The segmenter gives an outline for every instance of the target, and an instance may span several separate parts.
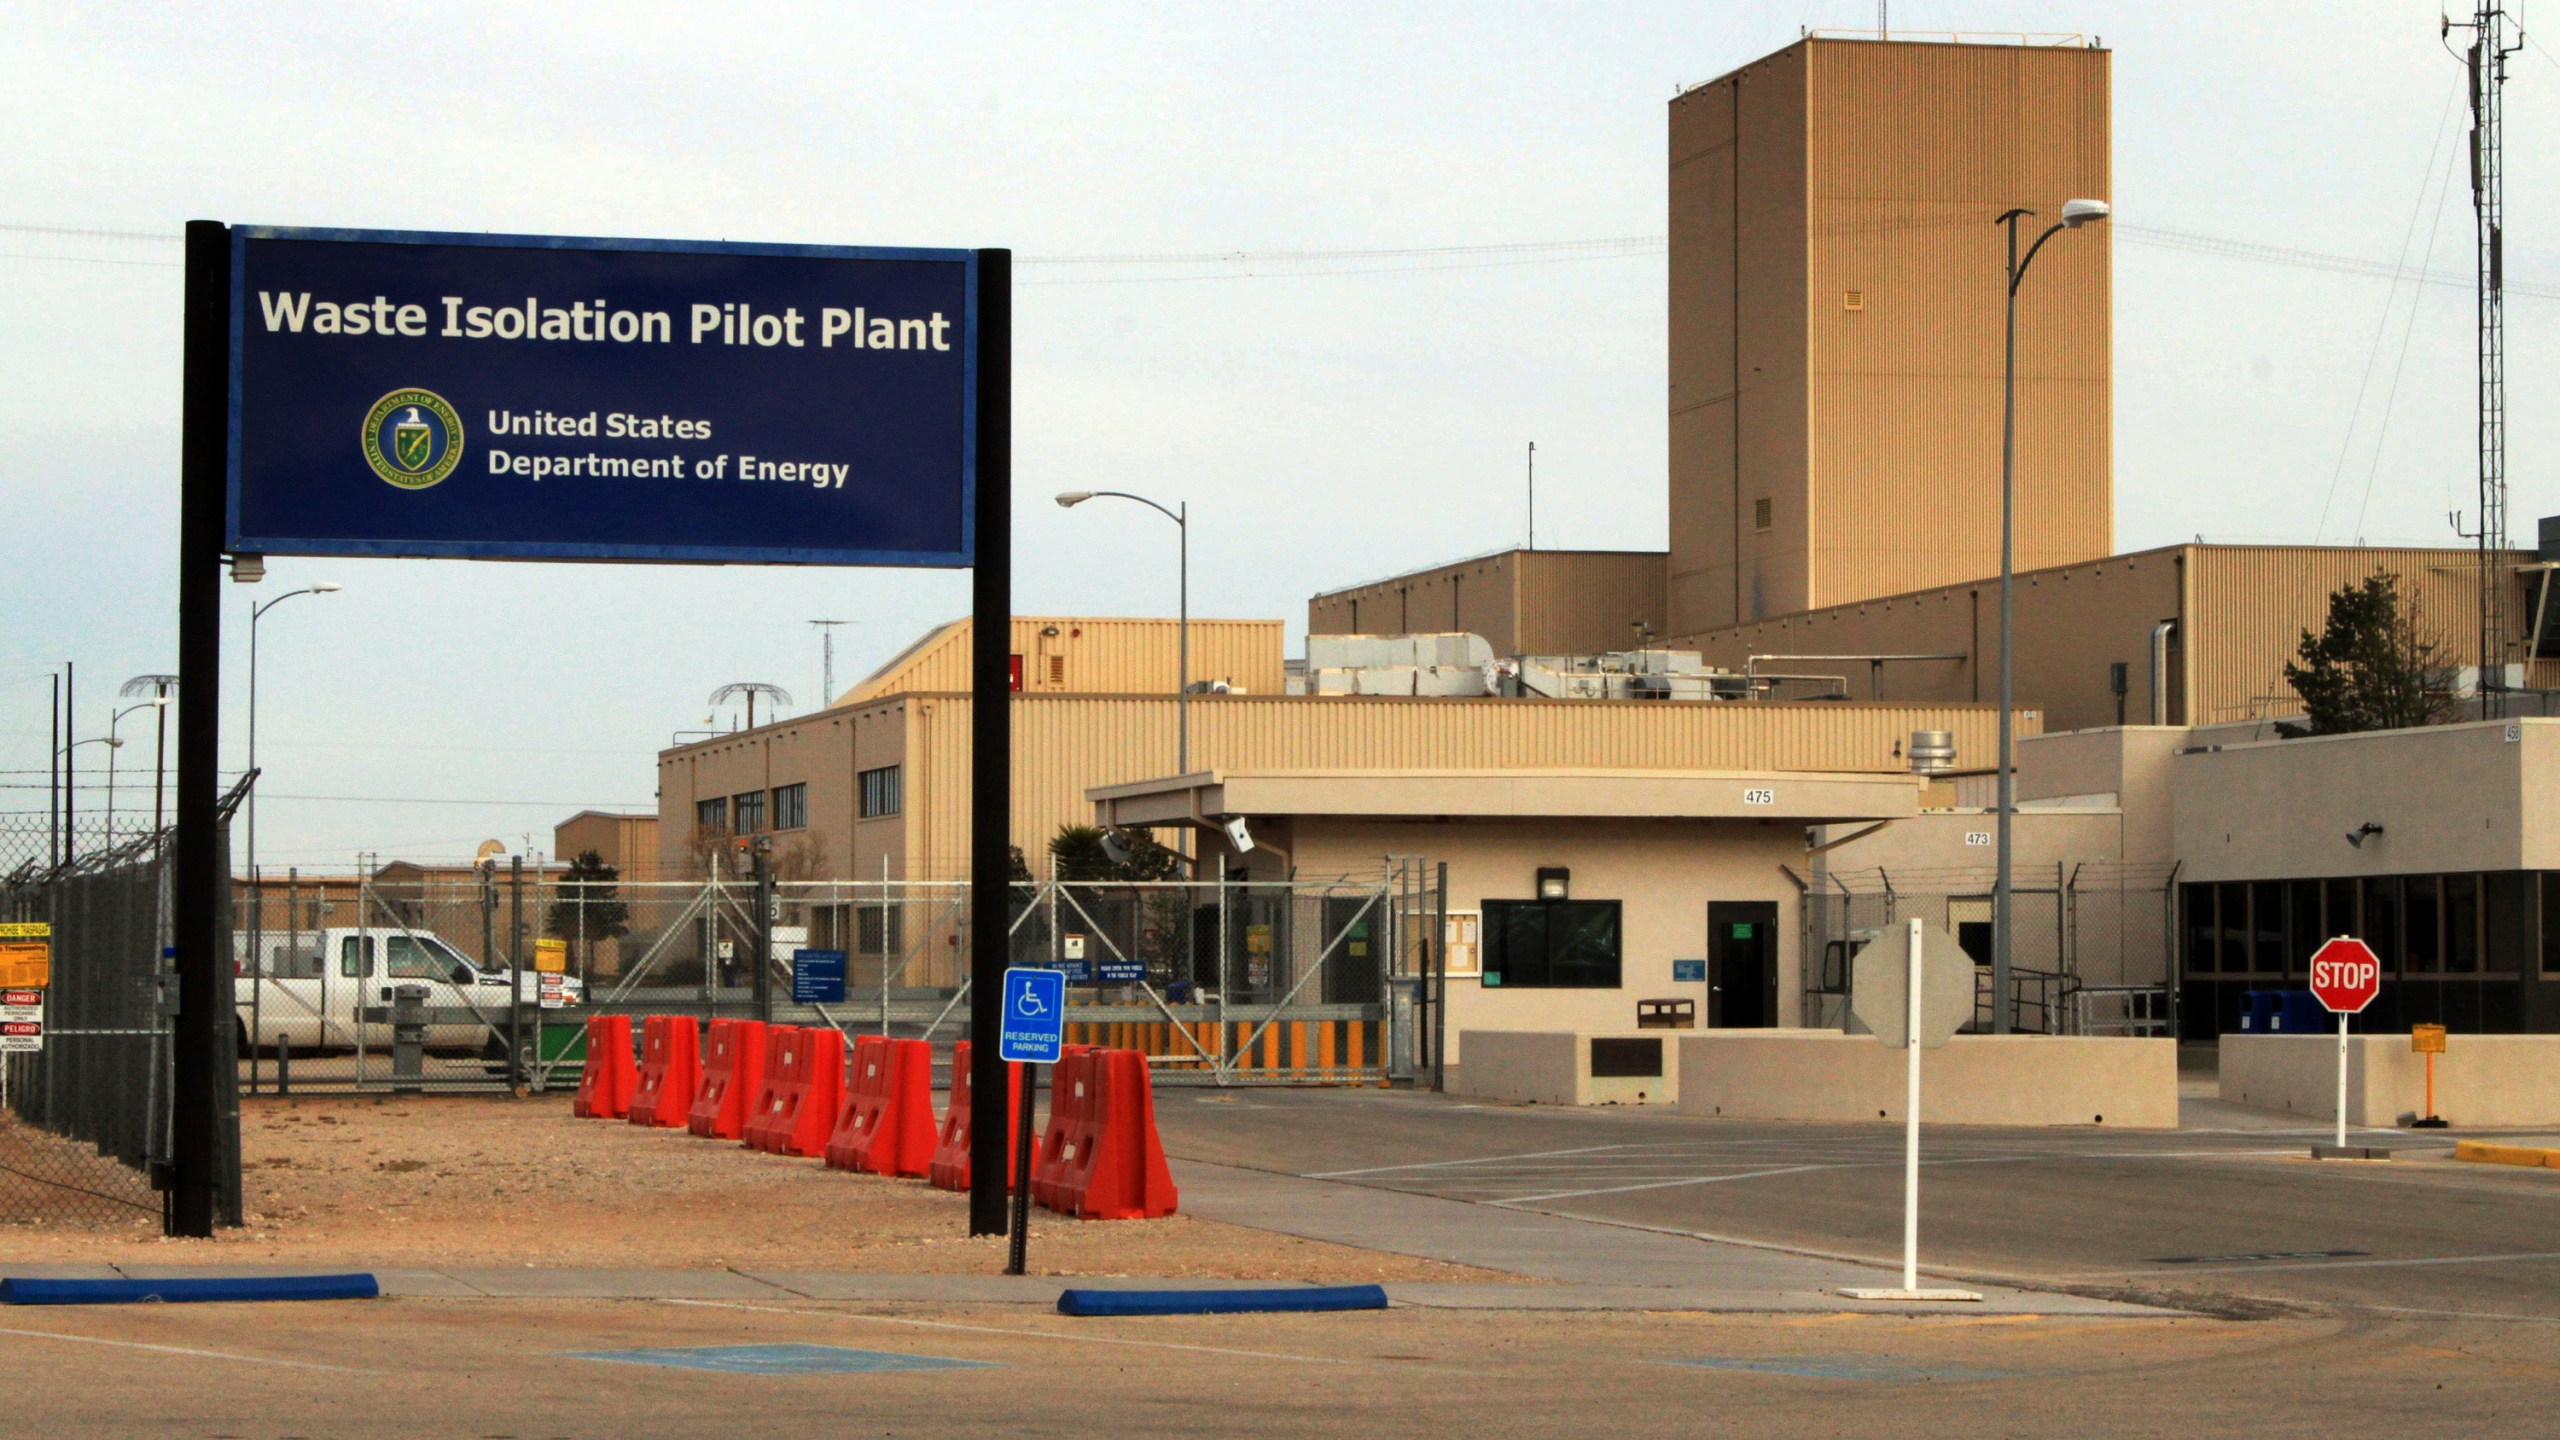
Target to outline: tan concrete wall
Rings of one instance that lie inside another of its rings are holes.
[[[2534,718],[2365,734],[2262,742],[2179,756],[2173,764],[2174,836],[2184,880],[2269,879],[2560,868],[2560,830],[2539,801],[2560,789],[2560,720]],[[2343,836],[2367,822],[2382,824],[2385,832],[2350,847]]]
[[[1449,865],[1449,907],[1477,911],[1485,899],[1532,899],[1539,867],[1569,866],[1573,897],[1622,901],[1622,985],[1617,989],[1487,988],[1473,978],[1451,977],[1447,1023],[1450,1064],[1465,1064],[1464,1031],[1513,1030],[1610,1034],[1633,1031],[1639,999],[1691,998],[1706,1012],[1705,985],[1672,981],[1674,959],[1700,959],[1708,955],[1707,908],[1709,901],[1767,901],[1777,905],[1778,1020],[1787,1025],[1801,1014],[1800,921],[1796,890],[1780,866],[1803,866],[1803,828],[1745,821],[1465,821],[1450,823],[1386,823],[1299,818],[1289,828],[1290,858],[1299,880],[1378,875],[1387,855],[1420,854]]]
[[[2454,1035],[2436,1062],[2436,1109],[2448,1122],[2461,1127],[2536,1127],[2560,1124],[2560,1035]],[[2219,1094],[2224,1101],[2335,1121],[2338,1042],[2333,1035],[2225,1035],[2221,1038]],[[2404,1124],[2424,1111],[2425,1057],[2412,1052],[2406,1034],[2350,1035],[2347,1119],[2350,1125],[2388,1127]]]
[[[2175,1043],[2149,1039],[1962,1035],[1923,1055],[1923,1123],[2027,1126],[2066,1125],[2167,1129],[2178,1124]],[[1830,1032],[1709,1030],[1682,1036],[1680,1107],[1685,1113],[1761,1119],[1846,1122],[1905,1118],[1906,1056],[1872,1038]]]
[[[1449,1093],[1508,1102],[1575,1106],[1673,1104],[1677,1101],[1679,1031],[1622,1032],[1617,1038],[1658,1039],[1662,1044],[1663,1074],[1659,1077],[1593,1077],[1590,1072],[1590,1033],[1484,1030],[1453,1037],[1452,1054],[1461,1040],[1471,1059],[1466,1066],[1451,1065],[1446,1072]]]
[[[2112,797],[2120,817],[2120,859],[2127,864],[2164,864],[2174,859],[2173,754],[2191,741],[2193,732],[2183,727],[2136,726],[2056,733],[2029,738],[2018,746],[2017,794],[2022,804],[2077,797]]]
[[[1835,872],[1882,869],[1902,879],[1905,888],[1926,888],[1935,876],[1951,871],[1987,873],[1996,866],[1996,813],[1972,809],[1927,813],[1887,824],[1882,830],[1837,846],[1818,857],[1819,868]],[[2050,884],[2057,864],[2067,869],[2083,863],[2113,863],[2120,860],[2125,817],[2110,808],[2062,811],[2021,810],[2013,830],[2014,861],[2023,883]],[[1817,828],[1816,843],[1826,843],[1867,828],[1862,824],[1845,822]]]

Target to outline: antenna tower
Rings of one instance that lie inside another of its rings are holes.
[[[2510,21],[2500,0],[2481,0],[2467,25],[2444,19],[2443,34],[2460,27],[2473,32],[2466,58],[2472,119],[2471,170],[2477,245],[2477,301],[2479,546],[2479,690],[2485,719],[2503,715],[2507,649],[2507,519],[2502,237],[2502,97],[2507,58],[2523,46],[2522,30],[2510,31]]]

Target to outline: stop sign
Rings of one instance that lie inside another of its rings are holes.
[[[2380,967],[2377,955],[2362,941],[2348,935],[2330,938],[2311,957],[2309,971],[2310,989],[2329,1011],[2354,1015],[2366,1009],[2379,994]]]

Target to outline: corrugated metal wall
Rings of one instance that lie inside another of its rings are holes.
[[[1445,768],[1585,766],[1611,768],[1756,769],[1898,773],[1907,767],[1897,751],[1915,728],[1955,730],[1961,765],[1996,751],[1996,716],[1979,707],[1830,704],[1798,705],[1201,697],[1192,704],[1192,768]],[[1171,697],[1025,697],[1015,703],[1014,832],[1037,871],[1045,870],[1045,841],[1063,823],[1091,823],[1088,788],[1172,773],[1175,719]],[[966,870],[970,702],[965,695],[909,696],[907,805],[911,870],[915,878],[954,877]]]
[[[1665,555],[1649,551],[1514,550],[1316,596],[1308,603],[1309,634],[1469,632],[1484,637],[1497,654],[1587,653],[1632,648],[1639,623],[1657,637],[1666,629],[1663,593]]]
[[[2283,678],[2283,665],[2296,657],[2302,631],[2322,628],[2330,594],[2379,572],[2398,575],[2400,593],[2445,664],[2460,667],[2477,663],[2479,608],[2478,554],[2474,549],[2375,549],[2332,547],[2196,546],[2195,586],[2199,611],[2211,621],[2200,628],[2194,663],[2200,724],[2299,713],[2299,706]],[[2509,613],[2521,616],[2525,590],[2517,579]],[[2545,677],[2560,665],[2542,661],[2532,668]],[[2530,552],[2513,552],[2515,563],[2531,563]],[[2521,639],[2523,624],[2511,625]]]
[[[2056,215],[2063,199],[2111,194],[2108,55],[2090,49],[1807,40],[1673,100],[1670,115],[1670,630],[1691,631],[1960,581],[1997,568],[2002,297],[2001,240],[1990,219],[2013,204]],[[2104,227],[2060,238],[2038,261],[2021,307],[2019,466],[2022,569],[2096,558],[2111,550],[2110,256]]]
[[[2111,197],[2108,52],[2078,48],[1815,41],[1810,45],[1810,474],[1813,478],[1811,585],[1802,609],[1965,581],[1998,570],[2004,239],[1991,218],[2014,205],[2040,212],[2021,226],[2023,246],[2043,231],[2069,197]],[[2019,294],[2018,565],[2023,570],[2077,563],[2111,552],[2111,270],[2108,226],[2058,235],[2037,258]]]
[[[1023,657],[1026,692],[1118,693],[1173,692],[1181,627],[1175,618],[1016,616],[1012,623],[1012,652]],[[1223,680],[1254,694],[1276,694],[1282,690],[1285,637],[1281,620],[1192,619],[1189,626],[1191,680]],[[970,679],[972,622],[964,620],[947,623],[845,694],[842,703],[851,704],[894,694],[967,689]]]

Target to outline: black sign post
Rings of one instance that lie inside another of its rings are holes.
[[[1010,533],[1010,251],[980,251],[979,256],[979,353],[972,678],[971,990],[972,1095],[995,1100],[991,1119],[973,1122],[971,1141],[970,1235],[1001,1235],[1007,1231],[1007,1129],[1002,1121],[1007,1072],[1000,1054],[1003,973],[1009,962],[1012,877],[1010,842],[1011,549]]]
[[[973,988],[980,1094],[1003,1094],[994,1015],[1007,951],[1010,877],[1010,251],[872,249],[271,229],[198,221],[187,226],[179,602],[180,712],[173,944],[178,985],[168,1231],[210,1237],[221,1175],[223,1099],[238,1088],[219,1026],[232,965],[219,920],[227,880],[218,833],[220,618],[225,557],[289,554],[974,567]],[[976,1137],[971,1233],[1004,1230],[1003,1126]]]

